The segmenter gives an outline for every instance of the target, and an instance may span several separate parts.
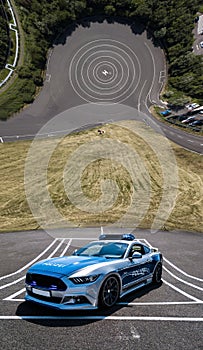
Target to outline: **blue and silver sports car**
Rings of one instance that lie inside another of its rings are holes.
[[[112,306],[122,297],[131,292],[152,282],[157,283],[161,283],[162,267],[162,255],[157,248],[152,248],[138,240],[136,240],[132,234],[126,234],[119,238],[113,235],[110,240],[108,236],[103,235],[100,240],[91,242],[73,253],[73,255],[69,256],[53,258],[41,261],[31,266],[26,275],[26,294],[25,299],[29,301],[63,310],[90,309],[95,309],[99,307],[107,308]]]

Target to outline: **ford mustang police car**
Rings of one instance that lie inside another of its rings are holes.
[[[48,259],[36,263],[30,267],[26,275],[26,291],[25,300],[63,310],[90,309],[95,309],[99,307],[109,308],[113,306],[120,298],[133,291],[148,284],[153,282],[157,284],[161,282],[162,268],[162,255],[157,248],[152,248],[138,240],[131,234],[125,234],[120,237],[117,236],[109,237],[102,235],[100,240],[91,242],[73,253],[73,255]]]

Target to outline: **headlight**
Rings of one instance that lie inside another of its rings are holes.
[[[69,278],[69,280],[70,280],[75,284],[85,284],[95,282],[99,276],[100,275],[91,275],[93,276],[89,276],[79,277]]]

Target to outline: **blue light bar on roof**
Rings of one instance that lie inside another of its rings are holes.
[[[136,239],[134,235],[130,233],[126,233],[128,234],[102,234],[99,236],[99,240],[123,240],[132,241]]]

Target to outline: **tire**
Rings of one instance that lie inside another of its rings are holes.
[[[103,283],[100,290],[99,297],[99,307],[106,308],[110,308],[115,305],[118,299],[119,299],[120,291],[120,285],[117,277],[112,275],[107,278],[106,279]]]
[[[161,282],[162,274],[162,264],[160,263],[158,263],[155,269],[153,276],[153,283],[158,284]]]

